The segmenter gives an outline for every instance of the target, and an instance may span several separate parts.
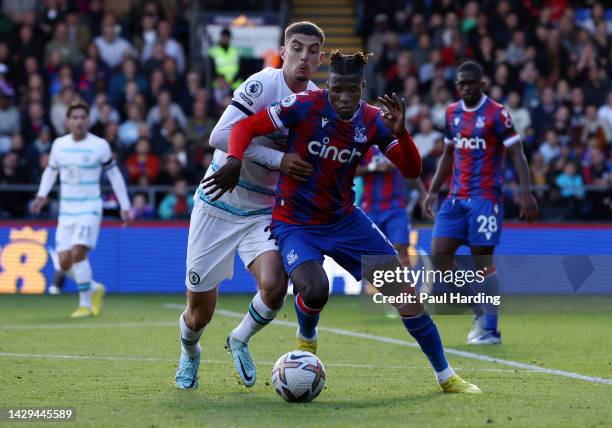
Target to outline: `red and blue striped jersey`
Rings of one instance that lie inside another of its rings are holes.
[[[510,115],[503,106],[483,95],[481,100],[475,108],[466,108],[462,100],[452,104],[446,109],[446,117],[445,144],[454,145],[454,162],[449,197],[460,198],[469,198],[478,197],[498,201],[502,198],[502,188],[504,172],[504,163],[505,148],[520,141],[520,137],[514,128]]]
[[[363,184],[363,191],[361,204],[361,208],[367,213],[377,213],[395,209],[405,209],[406,203],[404,192],[404,177],[394,165],[392,170],[387,172],[374,172],[368,173],[362,176]],[[389,159],[383,155],[377,147],[373,145],[362,160],[361,165],[366,166],[372,164],[391,163]]]
[[[314,168],[314,173],[307,182],[301,182],[288,175],[281,172],[276,191],[275,204],[272,214],[273,219],[292,224],[310,225],[335,223],[354,211],[355,194],[352,188],[357,166],[372,145],[376,144],[384,154],[398,142],[393,134],[384,124],[381,110],[362,101],[358,109],[350,120],[341,120],[329,101],[327,90],[314,90],[292,95],[269,107],[268,114],[278,129],[287,128],[289,132],[286,144],[288,153],[296,153],[304,160],[312,164]]]

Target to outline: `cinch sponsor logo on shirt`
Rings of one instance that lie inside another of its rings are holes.
[[[471,150],[486,149],[486,143],[485,139],[478,137],[472,137],[468,138],[466,137],[462,137],[458,133],[453,139],[454,144],[456,149],[469,149]]]
[[[309,153],[324,159],[329,159],[343,163],[349,163],[357,156],[361,156],[361,153],[356,148],[339,150],[336,146],[328,145],[330,140],[328,137],[324,137],[322,143],[318,141],[310,141],[308,145]]]

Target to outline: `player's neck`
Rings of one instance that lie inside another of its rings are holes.
[[[81,134],[77,134],[73,133],[71,134],[73,139],[75,142],[79,142],[85,140],[87,135],[86,131],[85,133]]]
[[[298,79],[294,77],[292,78],[283,68],[283,77],[285,82],[289,88],[293,93],[297,93],[302,92],[306,90],[308,85],[308,81],[303,81]]]
[[[475,101],[468,103],[464,98],[463,103],[463,104],[465,107],[466,108],[472,110],[479,106],[482,102],[485,96],[485,95],[483,92]]]

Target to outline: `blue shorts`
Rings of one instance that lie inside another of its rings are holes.
[[[500,241],[504,211],[502,202],[497,202],[481,198],[458,199],[449,197],[443,203],[437,214],[433,232],[433,238],[444,237],[456,238],[460,239],[470,246],[497,246]]]
[[[358,207],[353,212],[345,218],[334,224],[302,226],[272,220],[272,233],[279,247],[285,269],[288,275],[300,264],[310,261],[317,261],[322,264],[324,259],[324,255],[331,257],[357,280],[361,280],[362,272],[362,256],[393,256],[397,254],[392,244],[380,230]]]
[[[399,209],[393,209],[380,212],[371,212],[367,213],[368,217],[374,222],[390,241],[393,245],[402,244],[408,245],[409,241],[409,222],[408,215],[405,209],[401,208]]]

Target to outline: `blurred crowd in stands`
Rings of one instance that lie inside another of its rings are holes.
[[[427,188],[435,171],[436,161],[443,148],[444,114],[446,107],[457,99],[454,84],[457,65],[466,58],[477,60],[486,72],[487,95],[506,106],[523,141],[530,164],[533,182],[540,188],[536,192],[543,209],[542,218],[552,220],[583,219],[612,219],[612,17],[612,4],[599,1],[531,0],[471,1],[435,0],[428,2],[358,1],[359,33],[365,37],[367,50],[375,53],[368,64],[367,77],[370,98],[386,92],[402,94],[408,101],[408,124],[424,160],[423,180]],[[515,194],[517,179],[509,159],[506,160],[506,217],[514,218],[517,213]]]
[[[236,52],[231,49],[231,33],[222,34],[213,80],[206,82],[200,70],[190,69],[189,34],[189,0],[40,0],[3,0],[0,18],[0,184],[38,184],[54,138],[66,133],[64,122],[67,105],[78,96],[91,104],[91,132],[109,141],[130,186],[168,185],[173,189],[151,206],[147,192],[132,192],[136,218],[187,218],[192,203],[188,189],[200,181],[213,156],[207,139],[221,113],[230,102],[237,75]],[[408,103],[407,124],[423,156],[425,187],[430,183],[442,146],[445,107],[457,99],[453,84],[457,65],[468,57],[479,62],[485,70],[488,96],[506,105],[523,140],[545,220],[612,219],[612,9],[604,9],[604,2],[551,0],[452,1],[361,1],[357,1],[358,30],[368,51],[375,53],[367,67],[367,98],[372,99],[388,91],[404,95]],[[26,217],[31,192],[0,193],[0,218]],[[506,216],[516,216],[516,176],[509,162],[506,171]]]

